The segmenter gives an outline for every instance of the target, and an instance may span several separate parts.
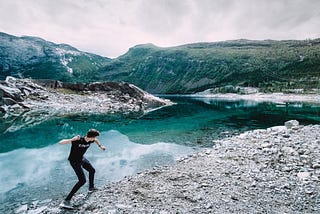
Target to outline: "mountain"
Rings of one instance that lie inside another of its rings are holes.
[[[23,77],[31,77],[37,79],[52,79],[64,81],[88,81],[97,79],[97,73],[98,69],[107,64],[106,63],[111,61],[111,59],[80,51],[75,48],[65,44],[57,44],[35,37],[27,37],[29,36],[17,37],[4,33],[0,33],[0,79],[5,79],[6,76]]]
[[[224,87],[229,85],[238,86],[246,86],[258,87],[262,90],[267,92],[274,91],[282,91],[285,89],[304,89],[309,90],[313,88],[320,88],[320,39],[313,40],[294,40],[280,41],[266,40],[262,41],[242,40],[208,43],[198,43],[166,48],[157,47],[152,44],[138,45],[132,48],[125,54],[111,61],[104,67],[100,69],[102,79],[117,81],[127,81],[151,93],[189,93],[201,91],[210,88]]]
[[[129,49],[127,53],[115,59],[111,59],[93,54],[82,52],[66,44],[57,44],[34,37],[17,37],[0,32],[0,79],[4,79],[7,75],[21,78],[30,77],[37,79],[51,79],[69,82],[116,81],[124,81],[135,85],[151,93],[193,93],[213,88],[217,91],[225,92],[243,87],[256,87],[265,92],[276,92],[300,89],[309,91],[320,88],[320,39],[309,40],[286,40],[282,41],[266,40],[261,41],[251,40],[237,40],[220,42],[187,44],[175,47],[163,48],[150,44],[138,45]]]

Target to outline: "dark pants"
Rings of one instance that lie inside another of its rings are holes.
[[[82,186],[86,183],[86,178],[84,173],[83,168],[89,172],[89,188],[95,187],[94,186],[94,178],[95,170],[91,164],[87,159],[83,158],[84,159],[80,162],[69,161],[76,174],[78,178],[78,182],[75,185],[65,200],[71,200],[71,199],[73,196],[80,188]]]

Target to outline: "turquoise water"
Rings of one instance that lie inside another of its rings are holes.
[[[6,209],[13,209],[21,204],[53,198],[64,198],[76,181],[76,177],[68,163],[67,158],[70,146],[56,144],[60,139],[69,138],[78,134],[84,135],[89,128],[95,128],[101,131],[100,141],[107,147],[107,151],[103,152],[93,145],[88,151],[86,156],[93,164],[97,170],[96,183],[101,186],[111,181],[118,180],[128,175],[159,165],[173,164],[179,158],[192,153],[202,147],[210,147],[214,144],[211,140],[228,136],[248,130],[279,125],[283,125],[286,120],[296,119],[302,124],[320,124],[320,104],[291,103],[287,105],[270,103],[258,103],[246,101],[225,101],[221,100],[179,97],[169,97],[178,104],[154,111],[138,118],[116,115],[71,115],[60,117],[47,118],[25,126],[25,120],[6,121],[1,124],[0,165],[0,195],[1,199],[0,212]],[[80,190],[85,191],[86,187]]]

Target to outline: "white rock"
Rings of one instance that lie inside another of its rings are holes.
[[[294,148],[285,146],[282,148],[281,147],[281,151],[288,155],[298,155],[298,153]]]
[[[40,207],[34,210],[31,210],[27,213],[30,214],[39,214],[46,210],[47,208],[47,206],[42,206],[44,207]]]
[[[26,213],[28,209],[28,205],[26,204],[21,206],[14,212],[17,214],[19,214]]]
[[[297,172],[297,177],[301,180],[305,180],[310,177],[311,173],[309,172],[299,172],[298,174]]]
[[[267,127],[267,131],[270,132],[280,132],[286,130],[286,127],[284,126],[276,126],[268,128]]]
[[[285,126],[287,129],[291,129],[291,128],[299,125],[299,122],[296,120],[291,120],[286,122],[285,121]]]
[[[133,207],[131,205],[119,204],[114,205],[119,209],[125,209]]]

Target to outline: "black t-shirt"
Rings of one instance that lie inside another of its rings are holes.
[[[90,146],[90,144],[94,142],[95,141],[92,141],[86,142],[83,136],[78,140],[72,141],[72,144],[68,160],[71,161],[82,161],[83,157],[83,156],[87,150]]]

